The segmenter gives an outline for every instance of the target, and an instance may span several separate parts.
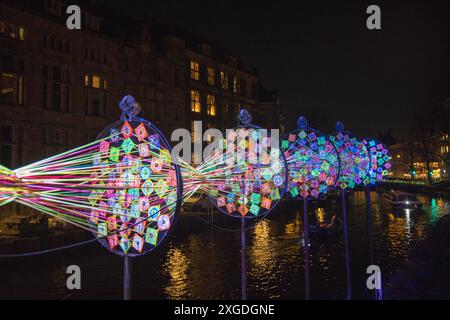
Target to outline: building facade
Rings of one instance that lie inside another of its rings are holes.
[[[246,108],[255,115],[254,119],[265,118],[265,123],[273,112],[267,111],[267,105],[263,105],[264,117],[258,117],[258,78],[244,68],[238,59],[225,50],[180,27],[160,25],[153,21],[139,22],[90,7],[82,6],[82,30],[69,31],[66,25],[66,2],[58,0],[38,0],[32,1],[5,1],[0,6],[0,94],[0,162],[6,166],[14,168],[91,141],[102,129],[119,116],[118,101],[126,94],[134,95],[143,107],[142,116],[152,121],[168,135],[176,128],[192,128],[193,121],[203,120],[203,127],[223,129],[236,126],[236,115],[240,108]]]

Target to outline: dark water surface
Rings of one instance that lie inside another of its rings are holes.
[[[182,215],[171,238],[155,251],[145,256],[133,260],[133,299],[240,299],[240,233],[221,230],[204,221],[211,220],[210,216],[186,216]],[[0,261],[0,299],[121,299],[123,282],[123,259],[109,253],[98,244],[94,243],[83,247],[37,257]],[[247,232],[248,282],[248,295],[250,299],[304,299],[304,278],[302,236],[302,216],[299,203],[283,203],[276,211]],[[383,202],[381,194],[372,192],[372,203],[375,257],[383,275],[383,281],[388,281],[390,276],[410,254],[417,242],[424,238],[440,217],[450,213],[449,203],[441,199],[419,196],[424,205],[423,209],[417,212],[406,210],[394,214],[389,205]],[[344,299],[346,290],[345,263],[343,252],[343,237],[338,236],[324,241],[311,240],[311,299]],[[348,197],[349,232],[352,278],[354,298],[365,299],[370,296],[365,288],[366,276],[365,271],[370,262],[365,196],[363,192],[358,192]],[[69,291],[66,286],[66,267],[74,264],[80,266],[82,271],[82,291]],[[323,214],[327,220],[334,213],[341,217],[340,200],[335,205],[323,202],[309,204],[311,220],[318,214]],[[223,228],[239,228],[240,222],[216,213],[213,222]]]

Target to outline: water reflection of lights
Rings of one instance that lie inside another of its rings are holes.
[[[405,208],[405,215],[406,233],[409,238],[411,235],[411,227],[412,223],[411,218],[411,212],[412,210],[407,208],[406,210]]]
[[[316,219],[319,224],[324,222],[325,220],[325,212],[324,208],[317,208],[315,212]]]
[[[263,220],[258,223],[254,229],[254,236],[253,243],[249,252],[250,256],[250,261],[254,268],[262,268],[266,273],[268,269],[275,268],[275,264],[276,262],[275,258],[276,254],[274,251],[274,246],[270,237],[270,222],[266,220]]]
[[[401,256],[405,254],[410,240],[412,235],[410,228],[410,223],[406,222],[411,219],[407,217],[408,213],[401,211],[395,214],[393,213],[389,213],[388,217],[387,238],[387,242],[390,254],[390,255],[395,256]]]
[[[182,298],[185,294],[186,290],[188,286],[187,275],[187,271],[189,264],[189,260],[183,253],[180,249],[176,248],[171,248],[167,255],[167,261],[164,266],[164,269],[168,274],[170,278],[168,285],[166,286],[164,290],[167,295],[169,299],[178,299]]]
[[[296,219],[291,222],[286,224],[285,226],[284,233],[285,239],[290,238],[298,238],[300,233],[300,223],[298,219]]]

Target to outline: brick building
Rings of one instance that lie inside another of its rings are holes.
[[[182,127],[191,129],[193,120],[201,120],[209,127],[222,129],[235,126],[237,113],[240,108],[247,108],[253,113],[255,119],[263,118],[270,127],[278,127],[277,110],[268,110],[267,100],[261,108],[264,112],[258,117],[258,77],[241,65],[239,59],[220,47],[178,26],[158,24],[154,21],[140,22],[92,5],[82,5],[82,31],[69,31],[66,26],[66,4],[61,0],[45,0],[27,1],[2,1],[0,8],[0,163],[12,168],[20,166],[85,143],[95,138],[99,131],[119,116],[117,103],[124,94],[134,95],[143,107],[143,116],[152,121],[168,134],[174,129]],[[273,123],[268,123],[271,115],[275,115]]]

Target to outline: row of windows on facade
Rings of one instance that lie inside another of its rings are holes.
[[[0,20],[0,35],[1,37],[5,37],[13,39],[17,39],[21,41],[24,41],[26,37],[26,32],[25,27],[13,24],[3,21]]]
[[[191,112],[201,114],[202,112],[202,101],[200,92],[196,90],[192,89],[190,92],[191,96],[190,98],[191,106]],[[206,110],[206,114],[210,116],[216,116],[218,111],[217,105],[216,96],[211,94],[206,94],[206,103],[207,107]],[[222,115],[228,115],[231,111],[233,115],[238,113],[241,108],[241,104],[239,102],[234,107],[233,105],[230,111],[230,106],[227,99],[223,99],[221,105]]]
[[[25,162],[24,151],[24,144],[25,140],[24,133],[24,126],[0,125],[0,160],[3,165],[10,168],[23,166]],[[70,145],[70,140],[69,130],[61,128],[46,128],[42,130],[42,145],[47,146],[56,146],[65,148]]]
[[[234,94],[240,94],[242,90],[241,85],[246,90],[245,94],[249,97],[254,98],[256,89],[255,84],[249,83],[241,83],[239,76],[233,76],[232,81],[232,86],[231,88]],[[201,81],[201,68],[200,63],[191,60],[190,65],[190,77],[192,80]],[[216,81],[216,72],[215,68],[207,66],[206,69],[206,82],[210,85],[215,86],[217,82]],[[219,71],[220,81],[220,87],[225,90],[229,90],[230,88],[229,84],[228,73],[224,71]]]
[[[67,68],[63,68],[59,66],[51,66],[45,65],[43,68],[43,105],[44,109],[56,111],[71,111],[71,107],[70,103],[71,97],[70,74]],[[84,75],[84,85],[86,89],[84,95],[84,103],[86,115],[101,117],[105,117],[107,113],[107,104],[108,100],[107,91],[109,88],[109,83],[107,79],[98,75]],[[0,80],[0,102],[7,104],[16,104],[23,105],[25,98],[25,85],[23,76],[12,73],[2,73]],[[191,111],[197,113],[202,113],[202,104],[200,92],[196,90],[191,90]],[[207,93],[206,100],[207,109],[206,113],[211,116],[217,116],[217,109],[216,96]],[[228,104],[224,102],[224,113],[228,112]]]
[[[200,92],[196,90],[191,90],[191,99],[190,97],[191,105],[191,111],[195,113],[202,113],[202,105]],[[216,98],[214,95],[208,94],[206,96],[207,107],[206,111],[207,115],[213,116],[217,116],[217,111]]]
[[[67,68],[62,68],[58,66],[51,66],[45,65],[43,69],[42,98],[42,104],[44,109],[56,111],[71,111],[71,107],[70,103],[71,97],[70,74]],[[95,75],[84,75],[84,85],[86,89],[84,93],[85,98],[84,103],[86,115],[98,117],[106,117],[107,111],[107,91],[109,84],[108,79]],[[25,105],[25,81],[23,76],[16,73],[10,73],[2,72],[0,75],[0,103],[7,104]]]
[[[41,141],[43,145],[53,145],[68,146],[70,143],[70,139],[69,130],[64,128],[44,128],[42,131],[42,137]],[[0,143],[5,144],[23,144],[25,141],[24,128],[23,126],[1,125],[0,128]]]
[[[45,10],[46,14],[59,17],[63,17],[65,14],[67,5],[59,1],[55,0],[45,0]],[[82,26],[93,30],[100,31],[100,19],[97,17],[82,10],[81,15],[81,22]]]

